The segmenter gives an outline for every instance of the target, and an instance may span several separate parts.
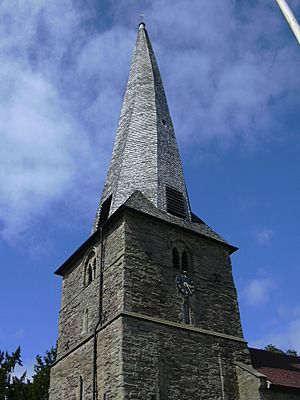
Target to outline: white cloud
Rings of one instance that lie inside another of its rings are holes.
[[[280,328],[276,330],[273,327],[273,331],[267,334],[263,337],[251,343],[251,346],[256,347],[262,348],[269,344],[273,344],[277,347],[285,351],[288,349],[295,349],[300,355],[300,318],[296,318],[291,321],[280,324]]]
[[[257,243],[261,245],[269,244],[272,239],[274,232],[272,229],[265,226],[264,227],[260,227],[256,228],[252,231],[252,235],[254,239],[256,242]]]
[[[260,307],[265,305],[269,301],[272,290],[276,287],[275,281],[269,278],[256,278],[249,281],[246,286],[243,290],[242,295],[246,301],[250,306],[256,307]]]
[[[56,201],[62,201],[66,195],[87,200],[82,193],[85,186],[91,191],[91,178],[97,169],[98,180],[101,177],[101,163],[103,163],[103,151],[95,148],[90,140],[89,134],[75,110],[74,105],[62,89],[63,67],[63,55],[67,50],[67,45],[74,37],[76,28],[80,22],[80,17],[71,6],[71,1],[57,2],[40,2],[30,1],[26,3],[3,1],[0,7],[2,32],[0,44],[0,53],[2,61],[0,67],[0,90],[2,94],[0,101],[0,231],[2,238],[13,241],[15,237],[34,229],[34,224],[45,212],[49,212]],[[47,46],[43,43],[39,34],[49,40]],[[41,21],[46,25],[42,28],[48,33],[41,31]],[[62,5],[66,6],[65,13],[61,13]],[[45,54],[45,46],[50,54]]]
[[[136,33],[136,17],[140,12],[140,5],[134,1],[122,2],[111,11],[111,25],[104,26],[96,12],[96,3],[75,3],[70,0],[36,1],[3,0],[0,5],[0,95],[0,236],[11,241],[22,233],[34,232],[35,226],[45,213],[52,215],[63,224],[68,224],[72,215],[81,218],[88,211],[91,218],[100,190],[100,182],[105,172],[128,73],[130,59]],[[210,2],[190,0],[189,6],[178,0],[167,0],[143,4],[150,34],[163,76],[178,136],[190,146],[199,144],[225,149],[232,145],[251,146],[264,138],[282,134],[280,118],[284,118],[284,110],[299,97],[299,76],[292,46],[281,34],[282,17],[276,8],[262,1],[255,8],[245,2],[238,5],[232,0]],[[271,232],[265,231],[259,235],[261,242],[267,242],[272,236]]]
[[[277,310],[278,316],[280,318],[300,318],[300,305],[296,305],[292,307],[287,307],[283,305],[280,305]]]
[[[164,26],[164,35],[169,39],[163,40],[159,36],[157,45],[159,54],[165,55],[162,68],[165,73],[166,82],[170,89],[169,96],[175,110],[175,119],[179,126],[178,133],[188,141],[200,142],[208,144],[215,140],[221,146],[228,146],[238,142],[249,146],[273,135],[279,134],[280,117],[289,100],[290,94],[297,103],[295,80],[299,83],[299,77],[295,78],[297,65],[292,44],[281,39],[281,16],[277,9],[266,2],[259,2],[254,6],[246,2],[237,6],[236,1],[221,1],[212,2],[191,1],[188,8],[183,2],[165,1],[162,7],[161,2],[153,2],[151,18],[157,23]],[[280,99],[281,110],[278,109],[277,99]],[[287,66],[286,59],[292,60]],[[158,8],[161,12],[158,18]]]

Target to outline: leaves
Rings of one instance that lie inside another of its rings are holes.
[[[19,346],[15,352],[11,353],[0,351],[0,400],[48,400],[48,392],[50,380],[50,369],[51,365],[55,360],[56,354],[56,350],[53,346],[49,351],[47,349],[45,356],[37,355],[34,367],[34,375],[31,383],[26,377],[26,372],[19,378],[13,375],[16,365],[22,366],[21,355],[21,350]]]
[[[289,349],[285,352],[282,350],[278,348],[274,345],[272,344],[268,344],[270,345],[265,346],[264,350],[266,350],[270,352],[281,354],[285,354],[291,356],[298,356],[297,351],[292,349]]]
[[[47,350],[44,358],[39,355],[36,356],[36,362],[34,366],[34,370],[35,374],[34,374],[32,383],[31,388],[31,400],[48,400],[48,392],[50,381],[50,368],[56,357],[56,350],[53,346],[49,351]]]

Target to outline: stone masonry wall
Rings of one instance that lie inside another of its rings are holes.
[[[177,322],[183,322],[183,296],[179,293],[175,283],[175,278],[180,271],[175,269],[172,262],[172,246],[178,242],[180,246],[184,246],[189,253],[191,262],[191,270],[190,275],[195,283],[195,294],[190,298],[191,322],[193,326],[242,337],[242,333],[236,293],[232,277],[230,259],[227,249],[222,245],[165,223],[140,214],[128,211],[126,215],[126,223],[125,238],[126,244],[124,280],[125,288],[124,306],[125,310],[136,312]],[[218,282],[216,282],[216,274],[218,274]]]
[[[60,361],[51,368],[51,374],[49,394],[49,400],[79,400],[80,377],[83,379],[83,391],[87,399],[90,398],[92,387],[92,377],[91,375],[93,359],[93,343],[91,339],[90,341],[74,351],[68,356]]]
[[[300,394],[294,393],[288,393],[288,391],[278,391],[272,388],[272,384],[268,390],[267,385],[267,381],[266,377],[253,369],[254,373],[250,373],[246,370],[237,365],[237,373],[238,377],[239,391],[240,395],[239,400],[300,400]]]
[[[246,344],[218,338],[212,336],[143,321],[128,317],[124,321],[123,346],[123,355],[125,399],[176,400],[194,400],[198,399],[205,400],[235,400],[239,399],[237,380],[234,363],[235,358],[242,359],[247,358]],[[221,374],[225,382],[222,389]]]
[[[98,352],[97,375],[98,399],[101,400],[105,398],[104,395],[106,394],[108,400],[124,400],[123,367],[122,353],[123,331],[122,319],[119,318],[102,330],[98,336],[98,346],[97,350]]]
[[[90,249],[71,267],[63,278],[62,291],[62,304],[60,312],[59,327],[58,350],[58,359],[71,351],[75,347],[92,335],[99,318],[99,299],[100,265],[99,258],[100,254],[99,241],[93,244],[92,248],[97,248],[98,254],[96,276],[89,285],[84,286],[84,267],[83,262]],[[123,266],[122,268],[124,249],[124,225],[120,219],[119,223],[111,227],[110,231],[106,232],[103,243],[104,252],[103,257],[104,266],[103,283],[103,315],[105,321],[112,318],[117,312],[121,311],[123,304]]]
[[[239,388],[240,398],[240,400],[262,400],[261,393],[260,394],[261,381],[258,377],[252,374],[238,366],[236,367],[237,371]]]
[[[190,303],[191,311],[191,326],[210,330],[242,338],[235,290],[232,279],[230,260],[225,246],[150,217],[125,209],[124,213],[107,227],[104,234],[103,249],[104,274],[103,279],[103,313],[107,324],[98,335],[97,382],[100,399],[107,393],[109,400],[134,399],[167,400],[197,399],[223,399],[220,373],[224,374],[224,389],[227,394],[226,400],[237,400],[236,374],[233,361],[249,362],[245,343],[241,340],[230,340],[223,337],[185,330],[178,327],[178,323],[182,324],[183,299],[175,286],[175,277],[180,271],[174,269],[172,262],[172,246],[179,244],[188,250],[191,263],[191,274],[197,290]],[[84,398],[91,399],[93,340],[93,331],[98,319],[99,289],[99,270],[94,280],[86,287],[82,284],[84,267],[82,263],[89,249],[64,275],[58,354],[57,362],[51,370],[50,400],[78,399],[80,375],[84,382]],[[175,323],[174,327],[120,315],[121,311],[133,312]],[[84,311],[88,308],[89,312],[88,329],[83,332]],[[97,240],[92,246],[97,248],[99,254],[99,244]],[[215,273],[218,273],[220,282],[215,282]],[[219,354],[221,358],[222,372],[220,366]]]
[[[89,341],[78,348],[51,368],[51,377],[49,395],[49,400],[80,400],[80,381],[82,378],[83,392],[82,400],[92,399],[93,375],[93,336]],[[109,399],[120,400],[124,398],[123,391],[122,362],[121,364],[121,338],[122,326],[121,319],[118,319],[99,332],[97,342],[98,361],[97,374],[98,399],[103,399],[105,393],[109,394]]]

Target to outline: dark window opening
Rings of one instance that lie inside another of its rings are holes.
[[[186,299],[184,300],[183,309],[184,323],[189,324],[190,324],[190,308],[188,303],[188,299]]]
[[[80,376],[79,387],[79,399],[82,400],[83,400],[83,380],[82,376]]]
[[[111,204],[112,199],[112,195],[110,195],[103,203],[101,207],[99,222],[98,227],[102,225],[108,218]]]
[[[92,269],[90,265],[88,267],[88,272],[87,270],[88,274],[88,283],[89,285],[92,281],[93,277],[92,273]]]
[[[97,262],[96,258],[94,258],[93,263],[93,273],[95,279],[96,277],[96,262]]]
[[[182,258],[181,263],[182,271],[187,271],[188,273],[189,269],[189,264],[188,255],[186,251],[184,250],[182,253]]]
[[[167,212],[173,215],[177,216],[181,218],[185,218],[186,214],[184,198],[181,192],[167,186],[166,187],[166,194]]]
[[[179,269],[180,268],[180,264],[179,253],[177,249],[178,248],[173,248],[173,266],[175,269]]]

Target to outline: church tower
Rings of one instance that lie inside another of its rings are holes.
[[[249,364],[247,346],[242,333],[235,286],[232,277],[230,256],[236,249],[210,228],[191,211],[174,131],[161,78],[153,50],[144,23],[140,23],[139,30],[111,161],[93,228],[92,234],[55,273],[63,277],[57,358],[51,370],[50,400],[125,400],[129,399],[152,400],[235,400],[240,399],[236,369],[239,363]]]

